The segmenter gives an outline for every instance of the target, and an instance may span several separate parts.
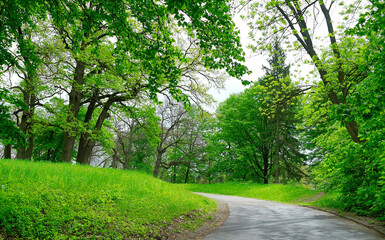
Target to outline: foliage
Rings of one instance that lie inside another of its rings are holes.
[[[307,115],[313,129],[311,130],[315,146],[323,152],[323,160],[318,167],[314,167],[315,180],[319,187],[328,190],[338,190],[341,194],[336,203],[343,209],[356,212],[363,215],[373,216],[383,220],[385,208],[384,193],[384,151],[383,136],[385,127],[383,123],[384,109],[383,86],[383,56],[379,53],[384,35],[382,30],[383,18],[378,15],[384,5],[374,1],[368,7],[368,11],[361,16],[356,27],[347,31],[351,36],[344,36],[339,45],[345,63],[350,65],[350,72],[364,72],[366,77],[354,79],[353,89],[346,98],[346,106],[329,106],[330,111],[323,111],[321,105],[330,105],[319,92],[312,92],[312,106],[306,109],[312,113]],[[337,122],[352,119],[353,115],[360,127],[360,137],[366,140],[360,144],[355,144],[350,141]],[[322,99],[320,104],[314,103],[317,98]],[[317,117],[318,118],[317,131],[314,130]],[[365,40],[356,35],[365,36]],[[326,51],[324,56],[331,56]]]
[[[137,238],[146,239],[160,237],[161,229],[170,225],[173,219],[193,211],[199,210],[202,215],[215,207],[215,203],[205,198],[190,193],[177,186],[169,184],[137,172],[121,171],[110,169],[100,169],[86,166],[52,163],[34,163],[22,161],[0,160],[0,232],[7,238],[73,239],[94,238],[114,238],[118,239]]]
[[[151,165],[154,161],[154,157],[156,153],[156,147],[159,140],[159,128],[158,123],[159,119],[155,114],[155,107],[149,106],[139,106],[135,105],[120,112],[124,114],[116,114],[117,119],[115,122],[115,127],[116,131],[115,136],[115,146],[112,148],[111,159],[103,160],[110,162],[110,167],[144,171],[151,173],[153,168]]]
[[[195,182],[205,178],[204,173],[207,165],[206,160],[206,149],[207,143],[203,136],[205,129],[205,125],[211,116],[206,112],[196,106],[192,105],[188,110],[186,115],[181,120],[177,127],[178,131],[184,134],[178,134],[178,142],[173,147],[168,149],[165,153],[165,158],[162,165],[163,169],[162,175],[164,180],[168,180],[172,182]]]
[[[349,24],[335,28],[335,18],[331,13],[331,8],[337,1],[315,1],[311,2],[289,1],[260,1],[250,4],[250,10],[247,18],[252,21],[250,25],[254,36],[258,36],[252,49],[265,51],[273,48],[273,40],[278,37],[284,45],[284,49],[291,51],[305,50],[309,57],[307,62],[312,63],[316,70],[315,76],[320,78],[321,82],[315,82],[313,88],[303,100],[303,107],[301,115],[303,119],[302,129],[306,131],[302,135],[314,164],[311,168],[316,186],[323,189],[340,191],[339,205],[348,210],[352,210],[362,214],[376,216],[383,219],[384,206],[383,187],[383,145],[384,127],[383,123],[384,109],[383,59],[384,27],[383,12],[384,6],[383,2],[374,0],[368,6],[366,12],[361,15],[359,19],[353,15],[356,11],[360,12],[361,6],[357,3],[345,6],[343,2],[337,9],[342,9],[345,14],[344,21],[350,20],[359,22],[355,28],[348,30],[349,35],[344,32]],[[321,36],[316,27],[323,23],[327,28],[328,36]],[[328,40],[325,48],[321,43],[320,39]],[[340,125],[344,125],[347,131],[344,131]],[[258,30],[263,34],[255,34]]]
[[[355,62],[356,59],[360,59],[360,49],[357,51],[351,51],[356,47],[360,48],[362,45],[353,45],[352,49],[346,47],[347,38],[336,28],[334,18],[330,13],[335,1],[325,1],[317,0],[313,2],[287,1],[260,1],[250,4],[251,10],[247,18],[253,21],[250,24],[253,31],[261,31],[262,34],[252,34],[259,37],[256,40],[256,46],[251,46],[255,50],[270,50],[273,46],[273,40],[276,39],[285,44],[284,49],[297,51],[302,50],[306,51],[308,58],[307,62],[312,64],[316,68],[317,76],[322,82],[323,90],[332,104],[333,108],[329,108],[328,111],[335,111],[341,109],[350,110],[349,115],[344,116],[340,115],[340,120],[345,126],[354,142],[360,143],[362,140],[359,135],[359,126],[355,118],[354,109],[349,108],[348,98],[355,90],[356,84],[367,77],[367,72],[360,65],[362,61]],[[316,28],[319,22],[326,25],[327,33],[325,36],[320,36]],[[321,37],[328,41],[326,50],[318,44],[317,39]],[[324,52],[329,53],[328,58],[323,57]],[[340,35],[340,39],[336,37]]]
[[[273,140],[273,134],[272,136],[273,126],[268,121],[267,117],[262,114],[263,106],[260,100],[264,98],[264,93],[259,90],[258,85],[253,85],[243,93],[231,96],[219,106],[217,113],[219,133],[219,140],[226,143],[223,147],[228,147],[234,157],[233,161],[240,163],[247,166],[249,170],[244,173],[253,172],[252,178],[257,181],[261,178],[266,184],[270,176],[272,149],[271,145]]]
[[[365,143],[359,144],[353,143],[345,130],[333,116],[318,106],[328,104],[319,92],[314,91],[307,96],[314,100],[308,102],[302,112],[306,112],[305,117],[307,127],[305,137],[311,139],[311,143],[307,145],[307,149],[313,149],[313,165],[311,169],[313,176],[313,183],[318,189],[328,191],[339,191],[341,194],[334,204],[345,210],[356,212],[360,214],[374,216],[383,219],[383,211],[384,207],[383,194],[383,184],[381,178],[384,174],[383,169],[383,145],[373,141],[368,137]],[[374,134],[373,130],[367,134]],[[357,115],[358,120],[361,115]]]
[[[16,125],[12,119],[10,114],[11,106],[22,107],[26,106],[14,96],[13,97],[7,89],[0,88],[0,142],[5,145],[9,145],[7,144],[18,146],[20,147],[26,145],[26,139],[25,135]]]
[[[77,162],[88,164],[95,146],[100,143],[106,147],[111,146],[112,139],[107,140],[108,133],[103,126],[111,114],[111,110],[118,105],[123,106],[136,99],[145,98],[157,101],[159,94],[168,94],[178,101],[184,102],[188,105],[189,97],[207,98],[206,87],[197,80],[197,73],[202,74],[212,84],[221,84],[223,78],[215,79],[209,70],[225,69],[229,75],[238,78],[249,71],[241,63],[244,59],[239,37],[231,18],[228,1],[143,1],[139,7],[137,1],[130,1],[121,0],[107,3],[103,1],[39,1],[6,1],[1,3],[0,8],[2,22],[0,40],[1,44],[1,69],[9,73],[20,80],[12,90],[19,93],[28,109],[21,112],[22,118],[19,128],[28,135],[29,149],[18,149],[18,156],[25,158],[32,158],[34,133],[41,124],[33,121],[35,112],[50,111],[45,104],[53,98],[58,97],[64,99],[64,105],[54,114],[60,117],[56,123],[58,127],[63,129],[63,140],[61,144],[61,161],[70,162],[76,154]],[[181,36],[189,40],[187,44],[182,45]]]
[[[264,77],[240,94],[231,96],[218,107],[217,112],[218,125],[214,126],[218,129],[215,134],[213,143],[222,148],[221,156],[228,156],[224,161],[229,161],[230,171],[234,173],[232,177],[238,176],[246,180],[253,179],[257,181],[262,180],[266,184],[272,176],[278,184],[280,180],[285,181],[292,179],[298,180],[305,175],[300,168],[305,156],[300,151],[300,143],[296,129],[296,125],[298,121],[295,117],[299,104],[298,97],[302,90],[292,84],[289,75],[289,67],[285,63],[285,55],[277,42],[272,49],[271,55],[269,59],[269,67],[264,67],[266,73]]]
[[[384,72],[385,59],[383,54],[385,34],[384,28],[385,24],[383,14],[385,6],[382,1],[372,0],[368,6],[368,11],[360,16],[358,23],[349,33],[364,36],[367,40],[367,47],[363,55],[365,59],[363,68],[369,70],[369,75],[358,87],[356,93],[350,100],[351,104],[356,107],[359,113],[359,118],[362,123],[362,129],[361,134],[366,140],[365,145],[360,148],[365,156],[363,163],[365,166],[365,182],[358,188],[356,198],[354,202],[360,210],[363,208],[365,212],[379,216],[383,221],[385,218],[383,212],[385,212],[385,192],[384,188],[385,178],[385,146],[384,142],[385,126],[383,121],[385,114],[385,91]]]

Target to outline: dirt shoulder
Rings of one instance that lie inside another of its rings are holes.
[[[221,202],[217,200],[217,211],[209,216],[209,220],[205,221],[203,224],[193,231],[191,230],[186,230],[169,234],[166,238],[166,239],[173,240],[183,240],[181,239],[190,240],[199,240],[201,239],[208,234],[215,230],[220,226],[222,225],[229,215],[229,209],[226,203]]]

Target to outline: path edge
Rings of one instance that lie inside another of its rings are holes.
[[[352,216],[346,215],[350,213],[339,210],[335,210],[327,208],[322,208],[314,206],[308,205],[296,205],[298,206],[302,206],[304,207],[313,209],[328,213],[332,214],[339,217],[349,220],[366,227],[375,231],[381,234],[384,238],[385,240],[385,231],[384,227],[378,227],[378,224],[370,224],[365,221],[361,220],[361,219],[354,216]]]
[[[206,236],[217,229],[225,222],[229,215],[229,208],[227,204],[223,202],[216,200],[212,199],[212,200],[217,202],[217,207],[216,211],[212,214],[211,215],[211,219],[209,219],[202,223],[200,226],[193,230],[185,230],[180,232],[176,232],[169,235],[167,237],[168,240],[179,240],[183,239],[188,240],[201,240]]]

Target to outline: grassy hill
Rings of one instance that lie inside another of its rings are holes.
[[[91,239],[99,238],[120,239],[142,239],[161,238],[165,233],[165,229],[186,228],[192,227],[204,220],[204,216],[217,207],[214,202],[193,194],[179,186],[166,183],[147,175],[136,172],[94,168],[87,166],[40,162],[32,162],[13,160],[0,160],[0,238],[59,239]],[[179,226],[173,226],[174,219],[179,219]],[[180,218],[184,219],[181,224]]]

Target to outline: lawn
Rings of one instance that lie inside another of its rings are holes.
[[[249,183],[227,182],[229,183],[207,184],[183,184],[182,186],[186,189],[195,192],[213,193],[218,194],[239,196],[258,199],[275,201],[285,203],[292,203],[299,204],[307,202],[317,196],[320,192],[312,190],[302,186],[291,185],[275,184],[265,184]]]
[[[180,186],[170,184],[138,172],[96,168],[85,166],[44,162],[31,162],[16,160],[0,160],[0,238],[59,239],[93,239],[97,238],[106,239],[150,239],[164,236],[164,229],[173,224],[173,220],[182,216],[186,219],[185,224],[177,228],[188,228],[193,227],[203,221],[205,215],[216,208],[216,204],[212,201],[200,196],[191,193]]]

